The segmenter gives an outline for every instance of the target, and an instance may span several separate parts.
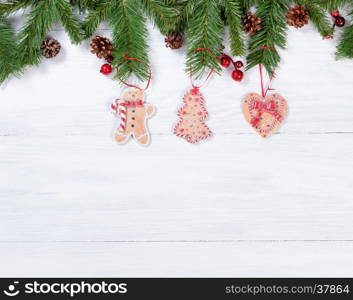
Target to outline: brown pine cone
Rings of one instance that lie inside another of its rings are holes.
[[[243,23],[244,29],[247,34],[253,34],[262,29],[261,23],[261,19],[254,14],[255,13],[248,12],[247,14],[243,16]]]
[[[114,57],[112,55],[108,55],[105,59],[106,59],[106,61],[110,64],[114,61]]]
[[[112,52],[114,48],[114,47],[113,43],[108,38],[104,37],[97,35],[99,36],[94,37],[91,42],[90,44],[91,48],[92,48],[91,53],[96,54],[97,57],[101,59],[102,58],[106,59],[110,64],[113,60]]]
[[[183,43],[183,37],[181,34],[172,32],[174,33],[170,33],[165,39],[166,47],[168,47],[172,49],[178,49],[182,47]]]
[[[56,40],[51,38],[46,38],[48,39],[44,40],[40,48],[41,50],[42,55],[49,59],[54,57],[58,55],[61,49],[61,45],[60,45],[59,41]]]
[[[304,6],[298,5],[295,6],[290,8],[286,14],[287,20],[287,24],[296,28],[300,28],[309,23],[309,15]]]

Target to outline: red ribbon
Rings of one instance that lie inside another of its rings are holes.
[[[277,108],[276,102],[273,100],[265,102],[257,100],[252,104],[251,109],[257,110],[257,116],[252,119],[251,124],[254,128],[260,121],[263,113],[268,113],[275,117],[278,121],[282,121],[282,117],[278,111]],[[259,64],[259,70],[260,74],[261,86],[262,97],[265,98],[269,90],[274,90],[271,86],[272,81],[274,77],[275,73],[274,70],[270,77],[270,80],[266,89],[264,87],[263,71],[263,67],[262,64]],[[263,46],[259,49],[265,50],[278,51],[274,48],[266,46]]]
[[[208,74],[205,80],[202,84],[198,86],[194,84],[192,77],[192,69],[190,69],[190,76],[192,87],[193,87],[192,92],[193,94],[197,94],[200,88],[205,85],[210,78],[214,71],[214,68],[212,68]],[[204,50],[205,51],[206,51],[217,59],[219,59],[219,57],[218,57],[207,48],[198,48],[193,51],[194,53],[197,52]]]
[[[262,68],[262,64],[259,64],[259,68],[261,84],[261,88],[262,96],[265,98],[269,90],[274,90],[274,89],[270,87],[270,86],[275,75],[275,74],[274,70],[272,74],[271,74],[269,83],[267,89],[265,90],[264,86],[263,73]],[[260,49],[266,50],[277,51],[276,48],[269,47],[267,46],[261,46]]]
[[[128,54],[125,54],[124,57],[125,60],[127,60],[139,62],[144,64],[148,66],[149,72],[149,76],[148,81],[145,88],[143,89],[135,85],[130,84],[121,79],[120,80],[122,83],[129,87],[131,87],[135,88],[139,90],[147,90],[149,87],[151,81],[152,73],[150,65],[149,65],[145,62],[136,58],[129,57]]]
[[[139,101],[126,101],[120,104],[123,106],[128,107],[133,107],[142,106],[144,105],[142,100],[137,100]]]
[[[254,127],[258,124],[261,118],[263,113],[268,113],[274,116],[278,121],[282,121],[282,117],[278,111],[277,108],[276,102],[273,100],[266,102],[264,102],[258,100],[254,101],[250,109],[254,109],[258,110],[257,116],[251,120],[251,125]]]

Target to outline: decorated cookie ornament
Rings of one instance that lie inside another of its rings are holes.
[[[192,76],[192,70],[190,70],[190,76],[192,88],[184,95],[183,100],[183,105],[178,111],[179,121],[174,128],[174,134],[179,137],[184,139],[188,142],[194,144],[200,141],[208,139],[212,134],[211,130],[207,126],[204,121],[208,117],[208,113],[205,107],[205,101],[203,96],[200,92],[200,88],[209,80],[214,70],[212,69],[208,74],[203,84],[198,86],[194,84]],[[194,52],[205,50],[206,51],[217,59],[217,58],[209,49],[205,48],[197,48]]]
[[[183,98],[183,105],[178,112],[178,116],[180,119],[179,123],[175,126],[174,130],[174,134],[179,137],[184,138],[187,142],[192,143],[196,143],[202,140],[206,139],[212,135],[211,131],[208,127],[203,121],[208,117],[208,113],[204,106],[204,99],[198,88],[194,88],[186,93]]]
[[[242,107],[245,118],[258,134],[264,138],[271,136],[275,132],[276,132],[287,115],[288,109],[286,101],[281,95],[277,94],[269,95],[265,97],[255,93],[251,93],[245,96]]]
[[[151,105],[144,102],[144,92],[135,88],[130,88],[124,92],[122,98],[115,100],[111,107],[113,111],[119,118],[119,124],[114,136],[115,140],[120,144],[122,144],[128,141],[131,136],[141,145],[148,145],[150,141],[150,136],[149,131],[147,125],[147,119],[151,117],[155,111],[155,108]]]
[[[275,90],[270,86],[275,74],[271,74],[269,83],[266,89],[264,88],[263,68],[261,64],[259,64],[259,69],[261,84],[261,95],[254,93],[250,93],[246,95],[243,101],[242,106],[243,113],[247,122],[248,122],[261,137],[266,138],[270,136],[278,130],[280,126],[287,116],[288,112],[288,106],[285,98],[278,94],[267,95],[269,91]],[[259,47],[265,51],[276,51],[276,49],[267,47]]]
[[[151,80],[152,74],[150,66],[146,63],[136,58],[132,58],[125,54],[123,59],[142,63],[148,66],[149,73],[149,77],[145,88],[141,88],[138,86],[130,84],[121,79],[120,80],[122,84],[128,87],[124,92],[121,98],[116,99],[111,106],[112,112],[119,117],[119,123],[115,132],[114,137],[118,144],[123,144],[127,142],[131,136],[134,138],[139,145],[148,145],[150,141],[150,134],[147,125],[147,119],[151,117],[155,111],[155,107],[145,102],[145,92],[149,87]]]

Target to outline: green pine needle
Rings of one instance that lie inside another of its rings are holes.
[[[338,46],[337,45],[337,50],[336,55],[337,59],[348,58],[353,59],[353,24],[350,25],[345,27],[342,34],[341,39]],[[353,16],[353,11],[351,11],[350,16]]]
[[[70,7],[70,3],[65,0],[56,0],[55,4],[56,8],[60,15],[60,19],[63,26],[70,37],[71,41],[75,44],[79,44],[82,39],[84,32],[81,27],[81,25],[78,21],[74,14],[71,5]]]
[[[97,4],[99,0],[70,0],[70,4],[75,7],[78,7],[80,13],[85,13],[87,9],[94,9]]]
[[[245,36],[243,28],[243,23],[242,19],[243,13],[239,4],[239,1],[235,0],[224,0],[225,10],[225,14],[227,22],[229,26],[230,36],[230,46],[232,55],[237,56],[241,56],[245,54],[245,44],[244,42]]]
[[[352,0],[318,0],[314,2],[316,2],[323,8],[326,10],[330,11],[329,12],[337,10],[341,7],[342,7],[347,4],[352,3]]]
[[[179,16],[176,20],[176,24],[175,28],[171,29],[170,32],[175,32],[180,34],[184,33],[189,23],[189,22],[193,17],[194,5],[194,1],[184,0],[166,0],[169,4],[170,5],[174,5],[179,11]]]
[[[175,2],[173,6],[167,6],[164,0],[140,0],[142,7],[147,15],[156,25],[160,29],[161,33],[165,35],[169,33],[175,29],[177,25],[180,20],[181,12],[178,8],[179,5]]]
[[[320,7],[320,0],[310,0],[312,1],[304,0],[301,0],[297,1],[298,4],[304,6],[308,13],[311,21],[317,29],[319,33],[320,33],[322,37],[325,37],[333,34],[333,28],[332,23],[328,17],[328,16],[324,9]]]
[[[145,64],[123,59],[125,54],[148,63],[146,16],[165,34],[172,32],[186,33],[187,47],[187,58],[186,67],[197,79],[212,68],[218,73],[221,69],[217,58],[221,53],[224,25],[229,25],[229,39],[232,55],[237,56],[245,55],[246,50],[242,16],[251,8],[257,8],[256,14],[261,20],[262,29],[250,37],[247,70],[261,63],[271,75],[280,63],[280,57],[277,51],[271,49],[284,49],[286,45],[286,13],[290,4],[295,2],[305,7],[314,25],[323,37],[331,35],[333,31],[328,12],[347,6],[353,7],[353,0],[188,0],[3,0],[0,4],[0,60],[0,81],[6,79],[9,75],[23,71],[26,66],[39,64],[42,59],[40,46],[56,22],[60,21],[73,43],[78,44],[84,39],[91,38],[101,22],[107,21],[113,29],[114,57],[113,65],[118,69],[117,78],[125,79],[134,74],[141,80],[148,78],[148,68]],[[340,42],[337,48],[337,58],[353,58],[353,25],[347,25],[343,30]],[[5,18],[17,11],[31,6],[29,13],[25,14],[25,22],[17,38]],[[87,16],[82,23],[78,21],[74,13],[76,7]],[[194,52],[198,48],[205,48],[213,52],[203,51]]]
[[[221,55],[221,49],[224,25],[221,18],[221,8],[218,1],[210,0],[190,0],[194,5],[194,10],[192,16],[188,22],[188,26],[186,34],[188,42],[187,59],[187,71],[191,71],[196,78],[200,78],[207,71],[213,68],[216,72],[220,72],[220,65],[216,57]],[[205,50],[196,52],[194,51],[198,48],[205,48],[211,51],[212,54]]]
[[[17,50],[19,65],[21,69],[28,65],[38,65],[42,58],[40,47],[47,34],[51,29],[60,16],[55,4],[56,0],[42,0],[34,7],[27,17],[25,24],[20,32],[18,36],[18,52]]]
[[[108,20],[112,14],[113,10],[116,0],[104,0],[99,2],[95,8],[96,9],[89,9],[89,11],[88,15],[83,23],[83,27],[85,31],[84,39],[89,39],[87,38],[93,37],[92,36],[98,27],[104,20]]]
[[[259,1],[262,1],[260,0],[238,0],[239,4],[242,8],[243,11],[245,12],[249,11],[251,7],[258,5]]]
[[[136,58],[149,64],[147,50],[147,37],[146,20],[143,13],[140,0],[125,0],[121,1],[111,0],[102,0],[94,9],[90,10],[87,18],[84,22],[83,27],[85,30],[85,37],[90,38],[101,22],[108,21],[113,30],[113,44],[116,46],[113,53],[114,59],[113,65],[119,70],[114,78],[121,79],[126,79],[134,73],[140,80],[147,79],[149,75],[147,65],[133,61],[125,60],[124,55],[126,54],[130,57]]]
[[[19,10],[27,7],[31,5],[36,3],[39,0],[7,0],[6,2],[2,3],[0,3],[0,15],[7,16]]]
[[[274,74],[275,69],[277,68],[280,62],[280,56],[278,52],[273,49],[284,49],[286,45],[286,34],[287,26],[285,16],[285,14],[288,9],[288,0],[262,0],[257,8],[257,15],[261,20],[262,29],[251,36],[249,47],[249,54],[247,58],[247,69],[250,69],[261,63],[270,75]],[[269,49],[263,49],[260,47],[266,47]]]
[[[32,10],[26,15],[26,20],[18,35],[18,39],[16,55],[16,64],[11,73],[22,72],[26,66],[37,65],[41,62],[43,56],[41,55],[40,46],[47,37],[47,35],[57,21],[60,20],[71,39],[73,43],[79,43],[82,39],[83,32],[80,24],[73,14],[72,8],[68,0],[33,0],[31,3]],[[11,10],[13,10],[17,1],[11,0],[3,3],[3,7],[11,7]],[[25,0],[26,4],[30,1]],[[15,6],[21,8],[23,6]]]
[[[3,17],[0,16],[0,84],[12,73],[15,68],[16,70],[15,63],[15,59],[14,50],[16,47],[15,34],[7,20]]]
[[[114,66],[118,68],[118,72],[116,73],[115,78],[120,79],[126,79],[133,74],[134,74],[141,80],[147,79],[149,75],[148,68],[146,64],[139,62],[127,60],[124,59],[124,55],[126,54],[130,57],[138,59],[148,64],[147,43],[146,44],[147,36],[146,21],[141,10],[139,5],[137,5],[137,0],[127,0],[123,1],[117,1],[113,11],[114,11],[109,22],[113,29],[113,43],[116,47],[113,53],[114,59]]]

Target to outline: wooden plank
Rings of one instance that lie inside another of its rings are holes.
[[[353,239],[352,219],[353,213],[352,192],[353,180],[351,175],[353,138],[351,134],[313,135],[277,135],[267,141],[253,135],[218,135],[212,140],[200,146],[193,146],[173,136],[156,135],[150,148],[141,147],[132,142],[120,148],[109,136],[99,136],[0,137],[0,200],[0,241],[37,241],[66,240],[70,241],[103,240],[175,240],[292,239]]]
[[[353,277],[352,243],[321,243],[305,242],[283,243],[248,243],[243,243],[30,243],[0,244],[0,276],[13,277],[136,277],[269,277]]]
[[[120,148],[110,139],[116,120],[108,111],[109,103],[119,95],[122,89],[110,79],[99,74],[101,62],[89,53],[89,40],[77,47],[72,45],[59,26],[50,34],[61,41],[63,54],[52,60],[44,61],[40,67],[27,69],[21,80],[13,78],[0,88],[0,276],[352,276],[353,205],[352,201],[353,131],[351,84],[353,61],[334,61],[335,41],[323,41],[309,25],[299,31],[290,29],[287,50],[281,53],[284,57],[273,87],[289,101],[290,113],[279,134],[265,141],[255,135],[241,114],[240,101],[246,93],[260,90],[257,69],[247,72],[243,83],[232,82],[228,69],[221,77],[215,76],[203,91],[210,115],[207,123],[215,133],[214,138],[200,146],[191,146],[171,134],[182,95],[190,86],[190,80],[184,72],[185,51],[172,51],[164,47],[163,36],[150,26],[150,55],[154,78],[147,99],[159,109],[149,124],[154,138],[149,148],[141,148],[132,142]],[[97,33],[111,35],[104,24]],[[17,17],[15,27],[20,28]]]

